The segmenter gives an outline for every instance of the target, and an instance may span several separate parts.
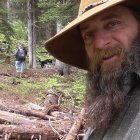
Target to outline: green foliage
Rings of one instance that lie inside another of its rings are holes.
[[[10,42],[10,38],[14,33],[12,28],[8,20],[8,16],[6,8],[5,10],[4,7],[3,8],[1,4],[0,6],[0,39],[5,41],[6,40],[9,44]]]
[[[13,28],[15,35],[14,33],[14,38],[17,40],[27,40],[27,29],[23,23],[19,20],[18,21],[14,21],[12,24],[12,28]]]
[[[76,75],[75,79],[77,80],[73,83],[72,82],[71,89],[71,90],[75,92],[76,93],[83,94],[81,93],[85,92],[85,85],[82,83],[85,83],[85,76],[81,75],[76,76],[78,75]]]
[[[9,89],[9,85],[5,84],[0,84],[0,89],[8,90]]]
[[[64,85],[65,84],[61,81],[65,78],[57,74],[55,74],[53,75],[47,79],[46,78],[46,83],[45,84],[47,88],[51,87],[56,88],[59,90],[59,88],[63,87]]]
[[[5,35],[1,33],[0,34],[0,42],[4,41],[5,39]]]
[[[21,42],[25,45],[25,47],[29,46],[27,44],[27,36],[28,32],[27,34],[27,29],[23,23],[19,20],[15,21],[13,21],[12,24],[11,23],[14,32],[14,36],[11,37],[11,39],[12,43],[10,47],[11,47],[12,52],[14,53],[17,47],[17,45],[20,41]]]
[[[72,16],[73,10],[77,16],[78,10],[77,6],[78,2],[79,1],[67,1],[69,0],[65,1],[53,0],[54,1],[46,0],[40,0],[38,4],[38,5],[41,9],[42,14],[40,18],[41,21],[44,22],[52,22],[61,21],[63,25],[67,24],[67,22],[71,20]]]
[[[86,83],[85,74],[83,74],[83,72],[78,71],[77,74],[73,74],[68,76],[69,77],[63,77],[56,74],[47,79],[45,83],[46,88],[50,88],[50,87],[54,89],[58,92],[64,93],[63,94],[64,98],[63,100],[64,104],[70,105],[71,104],[75,105],[79,105],[83,103],[83,100],[86,89]]]
[[[10,12],[9,14],[10,16],[10,20],[11,22],[16,20],[20,20],[25,23],[27,18],[26,19],[27,13],[27,0],[14,0],[10,1],[10,10],[9,8]]]
[[[80,105],[82,104],[84,100],[82,99],[84,99],[84,95],[86,91],[86,85],[85,72],[78,70],[77,71],[77,72],[73,74],[72,75],[72,81],[74,82],[69,82],[68,81],[69,85],[67,89],[68,91],[68,95],[70,94],[74,101],[75,105]]]
[[[83,102],[84,95],[86,91],[86,80],[84,74],[83,76],[81,72],[79,75],[75,75],[76,77],[75,76],[76,81],[72,83],[71,88],[70,87],[72,94],[73,92],[76,96],[76,100],[78,104],[84,103]]]
[[[51,60],[55,59],[51,54],[50,56],[44,46],[37,46],[36,49],[37,59],[41,60],[42,61],[48,59],[53,59]]]

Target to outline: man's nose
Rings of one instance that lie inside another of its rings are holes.
[[[105,48],[110,46],[111,42],[111,38],[110,34],[106,31],[97,31],[96,33],[95,31],[94,38],[94,44],[95,48],[101,49],[105,49]]]

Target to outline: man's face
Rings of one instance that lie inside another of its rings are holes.
[[[94,72],[99,70],[100,69],[103,73],[116,71],[116,69],[120,68],[122,63],[124,60],[125,56],[125,52],[129,52],[130,48],[131,50],[131,45],[133,41],[136,37],[138,33],[138,22],[134,16],[131,10],[126,7],[118,5],[106,10],[95,16],[84,22],[80,25],[81,33],[83,39],[85,44],[85,47],[89,61],[89,64],[90,70]]]
[[[139,70],[139,64],[140,54],[139,56],[140,48],[140,25],[138,20],[136,19],[131,10],[126,7],[118,5],[106,10],[84,22],[80,25],[81,33],[83,39],[85,44],[85,49],[87,53],[89,65],[88,83],[87,86],[88,91],[86,94],[86,98],[85,102],[87,113],[87,124],[91,127],[97,130],[104,130],[108,128],[111,122],[125,106],[127,102],[127,94],[131,86],[130,84],[126,90],[125,85],[125,81],[129,80],[131,81],[130,75],[138,70]]]

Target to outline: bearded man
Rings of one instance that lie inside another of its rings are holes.
[[[133,124],[136,120],[136,116],[139,114],[140,106],[138,99],[140,98],[139,92],[140,90],[139,64],[140,56],[140,1],[136,0],[81,0],[79,12],[79,16],[75,20],[70,23],[59,33],[48,41],[46,43],[46,47],[50,53],[60,60],[64,62],[82,69],[88,70],[88,76],[87,91],[85,101],[85,107],[86,111],[85,118],[88,129],[89,128],[83,140],[123,140],[130,139],[128,140],[140,139],[140,135],[138,135],[139,127],[132,130]],[[137,135],[137,139],[133,134]],[[136,121],[140,123],[140,121]]]

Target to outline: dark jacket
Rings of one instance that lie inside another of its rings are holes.
[[[26,60],[27,52],[26,48],[24,47],[22,48],[24,52],[24,56],[20,56],[19,53],[19,49],[18,47],[15,54],[16,60],[17,61],[25,61]]]

